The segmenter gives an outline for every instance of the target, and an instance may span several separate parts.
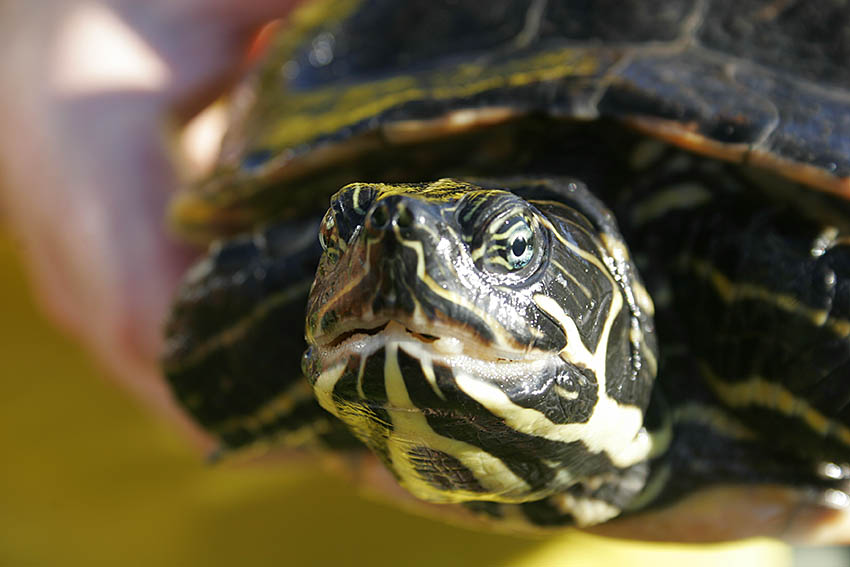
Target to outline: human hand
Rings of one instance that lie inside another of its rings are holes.
[[[7,51],[0,58],[0,197],[6,221],[20,243],[39,299],[54,320],[82,340],[88,349],[139,398],[183,424],[203,447],[212,444],[173,402],[157,364],[162,347],[162,326],[177,282],[195,252],[175,242],[164,226],[164,208],[173,191],[202,166],[203,138],[181,153],[177,135],[192,116],[222,93],[244,69],[252,42],[263,23],[286,15],[298,0],[96,0],[48,0],[4,4],[0,25]]]

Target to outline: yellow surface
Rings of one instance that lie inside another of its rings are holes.
[[[633,544],[573,533],[545,540],[528,540],[472,532],[416,517],[358,497],[345,483],[302,465],[295,468],[267,467],[230,468],[206,466],[169,428],[147,414],[104,378],[76,346],[48,326],[32,305],[10,240],[0,235],[0,447],[0,565],[42,566],[105,565],[187,566],[298,565],[513,565],[622,565],[637,566],[782,565],[791,561],[787,547],[772,543],[702,547]]]

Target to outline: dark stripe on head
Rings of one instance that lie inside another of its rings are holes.
[[[418,446],[408,451],[408,455],[414,468],[421,478],[439,490],[459,490],[473,492],[485,492],[486,490],[478,481],[473,473],[456,458],[444,452],[432,449],[426,446]]]
[[[636,320],[630,316],[628,307],[626,304],[612,324],[606,351],[606,394],[611,398],[622,404],[636,405],[643,408],[648,404],[651,393],[651,384],[655,376],[652,368],[647,361],[642,360],[643,354],[638,346],[631,341],[630,332],[632,328],[638,334],[642,336],[645,330],[636,325]]]
[[[368,357],[363,367],[363,373],[361,377],[363,394],[370,403],[379,404],[385,404],[388,400],[385,381],[385,373],[386,350],[383,346]]]
[[[360,398],[357,388],[361,359],[358,355],[351,355],[343,373],[334,385],[333,398],[337,413],[342,420],[347,423],[356,437],[365,443],[388,465],[391,461],[387,445],[387,437],[393,429],[393,424],[389,413],[378,405]],[[386,400],[386,394],[382,385],[380,392],[374,382],[383,383],[383,361],[386,355],[382,349],[367,360],[365,367],[372,366],[373,373],[376,366],[381,369],[372,380],[363,382],[364,390],[367,382],[371,382],[370,388],[374,388],[373,394],[380,395],[381,391]]]
[[[613,294],[619,292],[612,284],[608,274],[603,272],[594,264],[581,257],[561,244],[552,247],[550,270],[557,276],[556,270],[567,272],[563,276],[551,278],[549,295],[558,298],[558,302],[575,323],[586,347],[592,352],[597,350],[606,319],[609,313]],[[546,204],[540,206],[561,236],[576,245],[583,251],[596,257],[600,262],[605,263],[598,250],[599,242],[595,232],[587,226],[585,218],[583,223],[573,217],[577,214],[566,207]]]
[[[448,300],[437,294],[423,282],[417,280],[416,284],[419,303],[424,313],[431,319],[447,319],[451,322],[467,328],[473,332],[485,342],[492,342],[495,338],[493,331],[487,323],[471,311],[455,302]]]
[[[398,355],[400,369],[411,399],[416,406],[422,408],[430,427],[440,435],[476,446],[500,460],[515,474],[522,479],[535,491],[552,488],[551,484],[558,469],[566,466],[576,477],[584,477],[615,469],[606,455],[590,453],[580,440],[567,443],[554,441],[518,432],[458,388],[452,370],[444,365],[434,364],[433,368],[438,387],[446,397],[446,401],[439,398],[429,386],[417,359],[399,348]],[[543,460],[556,462],[555,468],[550,468]]]
[[[563,362],[557,366],[550,366],[543,371],[550,375],[535,375],[534,380],[525,383],[521,382],[514,384],[499,384],[500,389],[517,405],[539,411],[551,421],[558,424],[581,423],[587,422],[592,414],[598,400],[597,391],[598,386],[596,377],[592,370]]]
[[[359,395],[357,385],[361,358],[357,355],[350,355],[343,373],[334,385],[333,392],[333,398],[349,401],[358,399]]]

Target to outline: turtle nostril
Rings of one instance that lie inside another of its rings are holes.
[[[395,223],[400,228],[407,228],[413,225],[413,217],[410,211],[407,207],[400,206],[396,216]]]
[[[372,211],[369,221],[371,226],[376,229],[381,229],[387,226],[389,222],[389,212],[386,204],[381,204]]]
[[[388,230],[392,227],[400,229],[410,229],[415,223],[415,218],[414,211],[399,199],[387,199],[376,204],[372,210],[368,213],[365,225],[368,230],[382,232]]]

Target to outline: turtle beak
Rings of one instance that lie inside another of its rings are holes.
[[[446,231],[440,231],[441,217],[436,207],[419,199],[403,195],[393,195],[375,202],[368,211],[345,252],[333,266],[323,259],[308,304],[307,327],[308,342],[322,344],[354,327],[369,327],[391,320],[410,322],[422,316],[419,297],[427,284],[423,279],[429,260],[424,254],[424,250],[434,250]]]

